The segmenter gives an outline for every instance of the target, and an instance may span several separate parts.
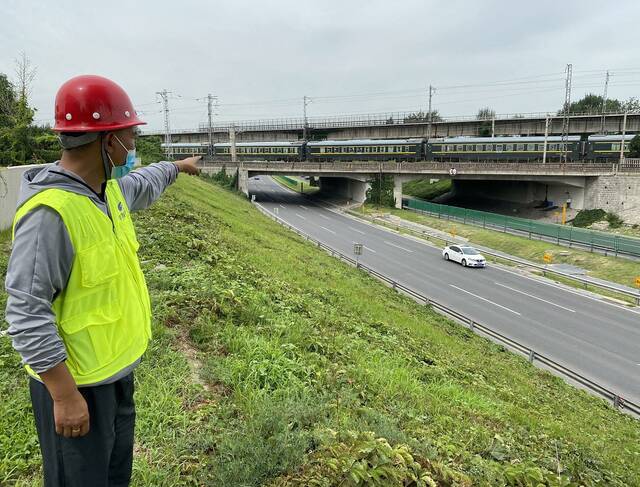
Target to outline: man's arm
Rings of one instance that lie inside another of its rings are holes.
[[[144,209],[148,207],[161,196],[165,189],[175,181],[180,171],[190,174],[197,174],[199,171],[196,164],[200,157],[192,157],[176,162],[159,162],[137,169],[118,180],[122,192],[130,211],[136,211]]]
[[[24,362],[40,375],[53,400],[56,432],[66,437],[82,436],[89,431],[89,415],[87,405],[65,363],[67,356],[66,350],[58,332],[52,307],[53,300],[65,288],[70,274],[74,256],[74,249],[65,226],[60,217],[53,209],[41,205],[23,217],[16,226],[12,252],[8,265],[5,285],[8,295],[5,317],[9,325],[8,334],[12,339],[13,346],[20,354]]]

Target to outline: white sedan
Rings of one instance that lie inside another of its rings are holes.
[[[475,248],[468,246],[449,245],[443,249],[443,257],[445,260],[457,262],[466,267],[486,267],[486,260]]]

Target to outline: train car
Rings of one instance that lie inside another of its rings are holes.
[[[207,155],[209,143],[203,142],[192,143],[180,142],[176,142],[168,145],[162,142],[161,147],[162,151],[166,154],[168,149],[170,149],[171,154],[177,158],[202,155]]]
[[[588,137],[587,144],[586,158],[590,160],[616,160],[620,158],[620,154],[622,139],[622,134],[617,134],[615,135],[593,135]],[[630,142],[635,136],[634,134],[626,134],[624,138],[624,151],[625,155],[628,155]]]
[[[459,137],[436,139],[430,139],[426,144],[426,160],[446,161],[451,160],[472,161],[495,160],[519,162],[538,161],[543,160],[544,144],[545,138],[541,136],[512,136],[508,137]],[[564,150],[563,138],[559,136],[547,136],[547,162],[557,162],[563,158]],[[569,136],[567,140],[567,160],[580,160],[583,155],[583,145],[579,136]]]
[[[413,138],[411,139],[398,139],[330,140],[307,142],[306,147],[306,160],[311,161],[353,161],[357,160],[370,161],[382,160],[387,161],[417,161],[423,159],[424,139]]]
[[[238,160],[266,160],[289,161],[300,161],[304,159],[304,142],[277,142],[246,142],[236,143],[236,155]],[[231,160],[231,143],[214,143],[214,156],[216,159]]]

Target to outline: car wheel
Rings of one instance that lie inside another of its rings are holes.
[[[466,267],[467,265],[466,259],[462,259],[461,263],[463,267]]]
[[[449,254],[447,253],[444,254],[444,259],[447,261],[451,260],[449,258]]]

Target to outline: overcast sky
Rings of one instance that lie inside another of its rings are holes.
[[[164,126],[156,92],[166,89],[174,93],[170,100],[172,128],[191,128],[207,120],[206,101],[201,99],[211,92],[219,98],[216,121],[302,116],[302,96],[309,96],[308,116],[424,110],[427,104],[427,86],[437,87],[432,106],[444,115],[474,115],[480,107],[489,106],[501,113],[555,112],[564,101],[564,71],[567,63],[573,63],[573,100],[588,92],[602,93],[606,69],[612,72],[608,96],[622,99],[640,95],[640,63],[637,36],[640,2],[636,0],[610,2],[555,0],[520,1],[460,0],[438,1],[416,0],[230,1],[160,0],[99,2],[74,0],[37,1],[2,0],[0,39],[0,71],[15,79],[15,60],[23,50],[38,69],[32,88],[31,104],[39,110],[35,118],[42,122],[52,121],[55,92],[65,80],[79,74],[101,74],[124,86],[151,129]]]

